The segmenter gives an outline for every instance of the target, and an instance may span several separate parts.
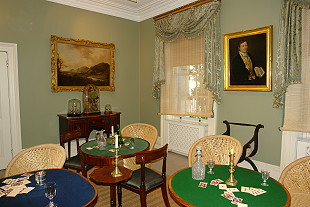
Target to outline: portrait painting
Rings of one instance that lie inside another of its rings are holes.
[[[231,91],[271,91],[271,75],[272,53],[272,26],[268,26],[266,27],[258,28],[224,35],[224,90]]]
[[[51,51],[52,73],[52,92],[71,91],[82,91],[85,86],[89,84],[95,85],[99,90],[108,91],[115,91],[114,84],[114,52],[115,46],[111,43],[104,43],[94,42],[87,40],[83,40],[59,37],[52,35],[51,38]]]

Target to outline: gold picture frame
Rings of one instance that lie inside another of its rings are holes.
[[[114,80],[115,67],[114,56],[115,45],[112,43],[105,43],[93,42],[88,40],[84,40],[60,37],[53,35],[51,37],[51,58],[52,80],[52,92],[71,91],[83,91],[83,89],[86,85],[91,84],[95,85],[100,91],[115,91]]]
[[[272,91],[271,78],[272,54],[272,25],[268,26],[224,35],[224,91]]]

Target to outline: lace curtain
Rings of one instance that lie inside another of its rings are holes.
[[[282,130],[285,131],[289,131],[310,132],[310,79],[310,17],[310,9],[302,9],[302,28],[301,49],[302,47],[301,57],[302,77],[301,75],[302,84],[294,84],[289,86],[286,94],[285,107],[284,124]]]
[[[279,35],[276,68],[274,74],[273,72],[274,78],[273,80],[274,84],[274,93],[273,97],[274,101],[273,107],[280,107],[284,105],[284,94],[286,93],[288,85],[299,83],[301,82],[301,40],[302,16],[301,18],[303,8],[309,7],[310,1],[308,0],[282,0],[281,16],[279,28]]]
[[[189,39],[196,37],[203,32],[204,36],[204,44],[205,48],[204,53],[204,69],[205,77],[204,81],[207,88],[211,91],[213,99],[218,103],[220,103],[220,74],[222,65],[221,62],[221,51],[219,42],[221,41],[219,23],[219,18],[220,2],[215,1],[201,5],[167,17],[159,20],[155,21],[155,30],[156,34],[155,41],[155,64],[153,78],[153,97],[158,99],[160,96],[160,88],[163,83],[164,85],[166,81],[165,72],[165,57],[164,53],[165,47],[164,45],[177,39],[181,35]]]

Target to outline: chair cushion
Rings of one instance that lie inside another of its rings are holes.
[[[80,170],[82,170],[81,165],[81,159],[79,154],[77,155],[72,157],[65,161],[64,167],[69,168]],[[86,164],[85,165],[85,169],[88,170],[92,168],[93,166]]]
[[[150,189],[155,186],[157,186],[163,183],[164,182],[163,179],[160,174],[148,168],[145,168],[145,181],[146,191]],[[139,188],[140,190],[141,178],[141,169],[139,169],[134,171],[131,179],[121,184],[126,185],[134,188],[138,190]]]

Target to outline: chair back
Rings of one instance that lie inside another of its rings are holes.
[[[71,141],[75,140],[76,142],[76,148],[78,151],[79,145],[79,137],[81,137],[81,130],[79,129],[80,130],[75,130],[61,134],[60,137],[60,145],[64,148],[66,149],[65,144],[66,142],[67,144],[67,150],[68,158],[72,157],[71,156]]]
[[[148,124],[142,123],[134,123],[126,126],[122,129],[122,136],[127,137],[140,138],[145,140],[149,142],[149,150],[153,149],[158,136],[158,134],[157,129],[153,126]],[[137,165],[136,162],[135,157],[130,157],[132,158],[127,158],[123,160],[124,167],[126,167],[132,170],[140,169],[140,165]]]
[[[161,175],[164,181],[165,181],[166,177],[166,170],[167,154],[168,144],[167,144],[162,147],[161,148],[149,151],[145,151],[139,152],[136,154],[136,164],[140,164],[141,166],[141,185],[144,185],[145,177],[145,168],[147,163],[151,163],[153,161],[158,160],[162,158],[163,159],[162,164],[162,170]]]
[[[241,142],[237,139],[233,137],[225,135],[209,135],[211,136],[206,136],[200,139],[193,143],[189,151],[188,156],[188,163],[190,167],[191,167],[196,158],[195,156],[196,154],[196,147],[200,145],[202,148],[202,160],[206,165],[208,161],[209,160],[213,160],[216,164],[229,165],[230,159],[229,155],[231,151],[232,148],[235,154],[234,161],[235,166],[238,162],[241,156],[243,147],[242,146]]]
[[[62,146],[55,144],[42,144],[40,145],[34,146],[21,151],[10,161],[6,169],[5,173],[5,177],[23,173],[31,171],[34,171],[43,169],[62,168],[66,159],[66,154],[65,150]]]
[[[135,123],[125,126],[122,130],[122,136],[126,137],[130,137],[139,138],[143,139],[149,142],[150,145],[149,150],[151,150],[153,149],[158,136],[158,134],[157,129],[153,126],[148,124],[142,123]]]
[[[310,193],[310,187],[309,189],[310,183],[310,156],[306,156],[301,158],[294,161],[284,168],[279,179],[279,180],[288,190],[291,194],[296,193]]]

